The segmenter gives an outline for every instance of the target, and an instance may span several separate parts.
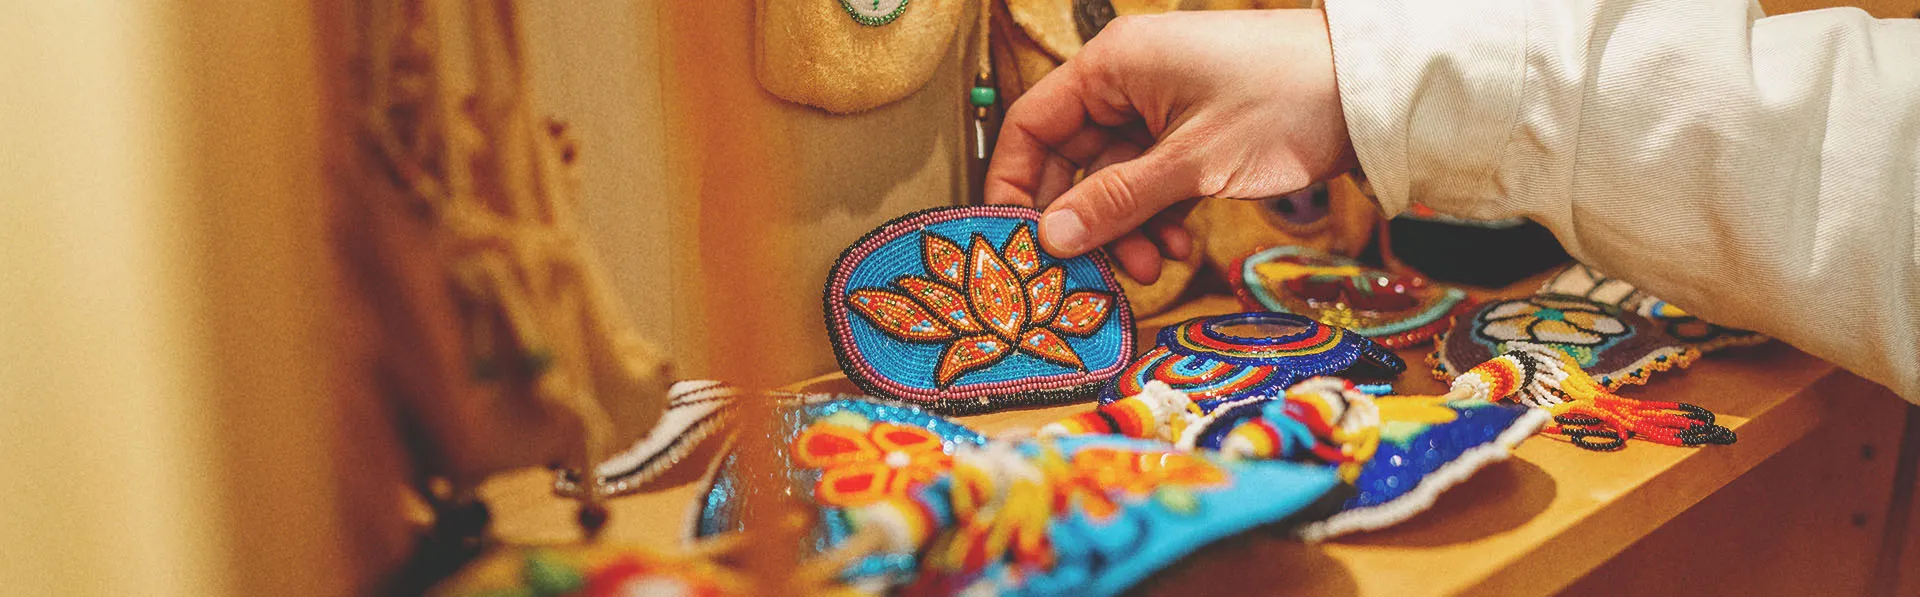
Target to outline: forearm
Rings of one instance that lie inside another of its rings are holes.
[[[1389,213],[1416,200],[1443,212],[1472,218],[1529,216],[1552,228],[1572,254],[1711,320],[1762,330],[1892,387],[1910,399],[1920,399],[1920,198],[1920,21],[1875,21],[1856,10],[1822,11],[1761,19],[1739,0],[1560,2],[1548,0],[1477,0],[1440,4],[1390,0],[1330,0],[1328,10],[1342,99],[1357,154]]]

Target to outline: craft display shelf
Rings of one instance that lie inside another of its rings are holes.
[[[1684,373],[1657,376],[1648,386],[1625,389],[1628,396],[1696,403],[1721,415],[1720,422],[1740,434],[1736,445],[1690,449],[1635,442],[1619,453],[1591,452],[1543,435],[1521,445],[1513,461],[1490,467],[1443,495],[1432,509],[1396,527],[1310,546],[1259,530],[1207,548],[1151,580],[1143,587],[1148,594],[1190,594],[1196,587],[1247,594],[1360,595],[1541,594],[1563,591],[1698,503],[1709,498],[1813,431],[1823,419],[1823,393],[1880,391],[1833,366],[1777,342],[1707,357]],[[614,499],[604,539],[674,549],[687,533],[696,499],[705,489],[709,454],[694,454],[687,463],[654,484],[655,492]],[[499,478],[482,489],[494,509],[497,535],[508,542],[551,542],[577,540],[572,503],[551,495],[546,471],[528,471]],[[961,417],[964,422],[991,435],[1031,429],[1090,406],[1077,404]],[[1158,328],[1195,316],[1237,311],[1237,303],[1226,296],[1203,296],[1140,323],[1140,339],[1149,344]],[[1411,367],[1395,384],[1400,393],[1440,393],[1444,387],[1427,372],[1424,347],[1399,351]],[[792,390],[857,393],[857,389],[837,373],[794,384]],[[1889,452],[1898,444],[1901,426],[1891,428]],[[1719,537],[1726,541],[1746,536],[1734,528]],[[1897,421],[1904,406],[1895,401],[1888,408]],[[1524,283],[1498,295],[1524,294]],[[1878,483],[1890,488],[1892,473]]]

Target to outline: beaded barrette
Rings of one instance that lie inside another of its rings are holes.
[[[1355,260],[1302,247],[1284,246],[1260,251],[1241,260],[1232,281],[1238,295],[1248,308],[1307,315],[1323,323],[1345,327],[1390,348],[1401,348],[1426,342],[1446,329],[1448,316],[1468,304],[1466,293],[1458,288],[1436,284],[1418,276],[1403,276],[1364,267]]]
[[[1614,391],[1627,384],[1643,384],[1654,372],[1689,366],[1701,354],[1662,331],[1647,318],[1612,305],[1573,295],[1542,294],[1530,297],[1486,302],[1469,316],[1457,317],[1451,330],[1437,342],[1436,350],[1428,357],[1435,377],[1446,382],[1468,367],[1491,360],[1517,342],[1549,346],[1567,355],[1575,365],[1590,372],[1606,388]]]
[[[1317,541],[1352,532],[1385,528],[1427,510],[1439,494],[1490,463],[1506,459],[1512,448],[1542,427],[1550,418],[1546,411],[1472,400],[1424,396],[1371,396],[1347,380],[1317,376],[1290,387],[1282,396],[1237,402],[1205,414],[1188,396],[1158,381],[1148,383],[1144,392],[1042,427],[1040,434],[1050,436],[1111,433],[1169,442],[1182,450],[1211,450],[1233,459],[1280,459],[1325,464],[1356,490],[1331,517],[1302,524],[1295,532],[1305,540]]]
[[[1365,337],[1338,326],[1326,325],[1304,316],[1266,311],[1195,318],[1160,330],[1156,347],[1128,366],[1102,391],[1101,402],[1106,403],[1143,392],[1147,383],[1158,380],[1192,397],[1202,410],[1208,412],[1225,403],[1260,396],[1271,397],[1304,378],[1341,372],[1363,362],[1377,372],[1392,375],[1405,371],[1405,363],[1392,352]]]
[[[1610,277],[1586,265],[1577,263],[1556,274],[1542,285],[1540,293],[1549,294],[1576,295],[1641,315],[1660,325],[1663,331],[1682,343],[1704,353],[1731,347],[1759,345],[1770,339],[1760,333],[1717,325],[1694,316],[1665,301],[1647,294],[1626,281]]]
[[[1133,354],[1133,319],[1103,254],[1097,252],[1063,261],[1041,251],[1035,238],[1038,212],[1025,207],[988,206],[932,209],[907,215],[881,226],[847,249],[832,269],[824,296],[826,325],[841,367],[850,379],[874,395],[903,400],[945,412],[975,412],[1008,406],[1073,400],[1086,397],[1125,366]]]
[[[1542,431],[1563,436],[1579,447],[1599,452],[1622,449],[1627,439],[1640,439],[1673,446],[1735,443],[1737,436],[1731,429],[1715,424],[1715,414],[1696,405],[1674,402],[1633,400],[1610,393],[1601,382],[1587,375],[1569,355],[1555,348],[1517,341],[1503,354],[1470,369],[1452,381],[1448,399],[1494,401],[1505,399],[1552,412],[1555,421]]]
[[[1330,468],[1275,461],[1234,461],[1173,450],[1164,444],[1109,436],[1010,441],[987,439],[959,425],[913,407],[850,399],[817,400],[786,412],[791,490],[772,490],[780,495],[742,495],[731,460],[723,464],[701,510],[696,534],[702,537],[741,529],[745,508],[797,495],[818,505],[822,525],[809,544],[847,565],[837,570],[843,580],[881,588],[911,585],[911,592],[936,593],[1114,595],[1197,548],[1253,527],[1279,522],[1317,503],[1339,484]]]

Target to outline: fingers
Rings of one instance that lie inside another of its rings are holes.
[[[1160,145],[1134,159],[1114,164],[1091,174],[1053,201],[1041,219],[1040,242],[1048,252],[1058,257],[1072,257],[1115,240],[1139,227],[1165,208],[1203,194],[1199,189],[1200,174],[1186,159],[1171,157],[1179,152],[1162,150],[1167,146]]]
[[[1162,256],[1157,247],[1140,232],[1136,230],[1123,236],[1107,247],[1108,254],[1127,276],[1144,285],[1154,283],[1161,274],[1162,264]]]
[[[1197,199],[1189,199],[1175,204],[1153,216],[1142,228],[1149,240],[1159,247],[1162,255],[1171,260],[1182,261],[1190,257],[1193,251],[1193,236],[1184,226],[1185,219],[1197,203]]]
[[[1070,61],[1042,79],[1008,108],[986,177],[984,195],[988,204],[1007,204],[1037,207],[1046,205],[1040,194],[1044,184],[1058,179],[1053,173],[1056,156],[1083,167],[1115,140],[1129,138],[1130,132],[1117,137],[1107,129],[1128,124],[1139,118],[1129,106],[1113,104],[1109,99],[1125,97],[1106,88],[1105,77],[1091,76],[1083,62]]]

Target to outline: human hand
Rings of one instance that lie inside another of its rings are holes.
[[[986,202],[1045,208],[1039,230],[1042,246],[1054,256],[1072,257],[1104,245],[1123,271],[1142,283],[1158,279],[1162,255],[1183,260],[1194,250],[1191,236],[1179,223],[1196,198],[1210,196],[1255,199],[1292,193],[1356,165],[1337,90],[1326,22],[1320,10],[1176,12],[1114,19],[1071,60],[1041,80],[1009,107],[985,182]],[[1076,169],[1088,172],[1079,184],[1072,183]]]

